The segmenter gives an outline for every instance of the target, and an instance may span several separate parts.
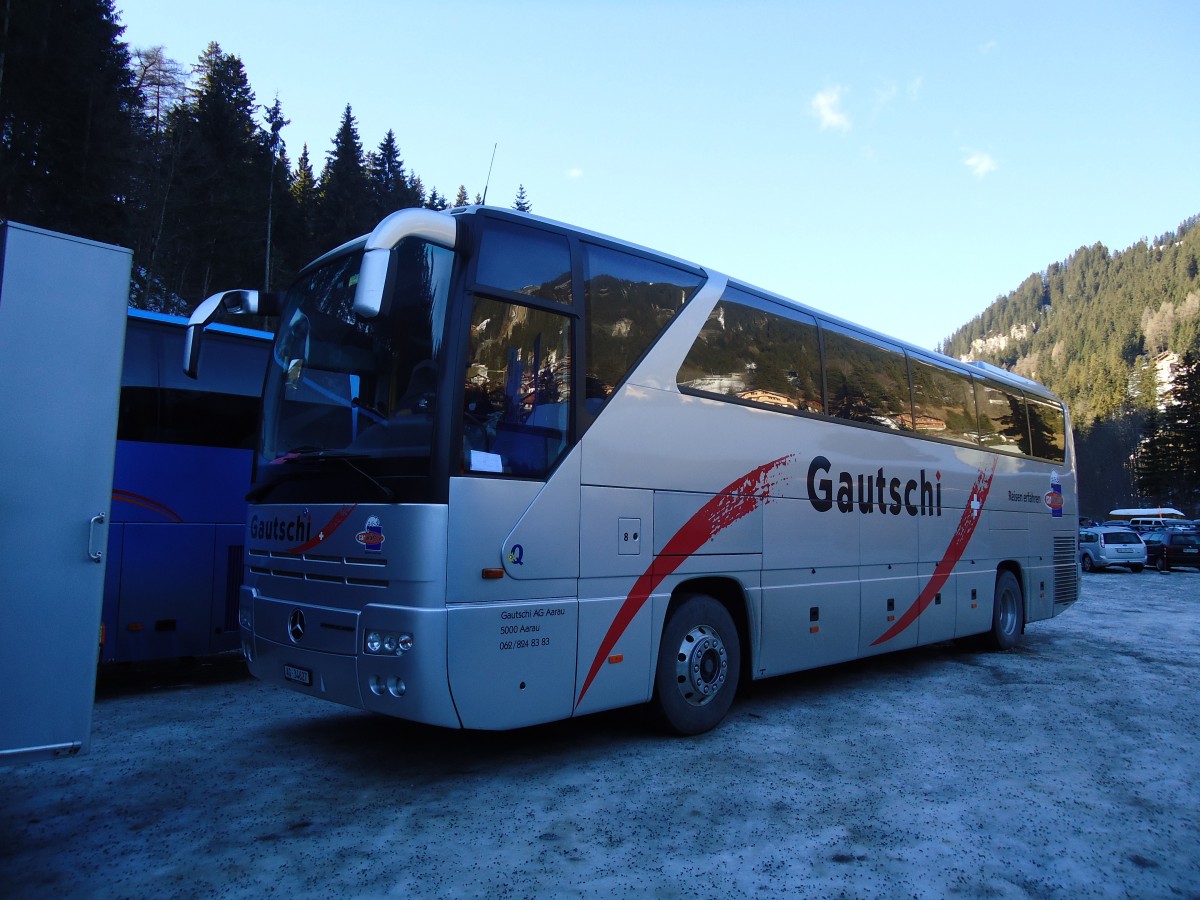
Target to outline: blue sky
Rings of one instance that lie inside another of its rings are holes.
[[[493,148],[497,148],[487,202],[508,207],[523,183],[536,213],[668,252],[929,348],[1033,273],[1097,240],[1115,251],[1172,229],[1200,210],[1200,104],[1193,78],[1200,3],[1171,0],[1150,5],[1101,2],[884,3],[536,2],[315,2],[115,0],[131,47],[163,46],[169,56],[189,67],[211,40],[241,58],[260,104],[278,97],[291,124],[283,132],[293,164],[305,142],[318,172],[349,102],[368,151],[393,128],[407,166],[441,194],[482,193]]]

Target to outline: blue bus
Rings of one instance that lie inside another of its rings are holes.
[[[117,437],[101,634],[100,663],[136,662],[208,655],[239,648],[237,605],[242,576],[247,491],[251,481],[263,379],[272,339],[269,333],[231,326],[210,329],[204,348],[205,366],[200,380],[187,379],[181,369],[186,319],[131,309],[128,315]]]

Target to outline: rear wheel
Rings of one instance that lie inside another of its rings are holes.
[[[666,724],[678,734],[693,735],[709,731],[723,719],[732,704],[738,686],[741,660],[739,635],[730,613],[713,598],[703,594],[687,595],[671,613],[664,628],[659,650],[655,679],[654,702]]]
[[[1156,569],[1160,572],[1166,572],[1170,571],[1170,566],[1166,560],[1165,555],[1157,558],[1155,562]]]
[[[1144,566],[1141,564],[1133,564],[1129,567],[1133,573],[1139,573],[1143,571]]]
[[[1002,571],[997,577],[993,607],[993,627],[986,637],[986,644],[995,650],[1008,650],[1016,645],[1023,631],[1024,621],[1024,609],[1023,598],[1019,582],[1015,575],[1009,571]]]

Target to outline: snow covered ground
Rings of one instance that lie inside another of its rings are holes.
[[[506,734],[446,732],[358,713],[242,678],[230,663],[199,668],[189,679],[125,680],[103,686],[96,705],[90,755],[0,770],[0,892],[6,897],[87,896],[600,896],[708,897],[789,895],[811,897],[1151,897],[1200,895],[1200,572],[1084,575],[1082,602],[1053,621],[1032,624],[1016,651],[992,655],[947,644],[755,684],[717,731],[691,740],[663,736],[630,710]]]

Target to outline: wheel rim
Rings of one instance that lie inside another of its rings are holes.
[[[1082,560],[1082,568],[1085,572],[1089,572],[1093,569],[1093,564],[1091,560],[1091,557],[1085,554]]]
[[[1001,595],[999,602],[999,625],[1001,632],[1007,635],[1015,634],[1018,628],[1018,606],[1016,594],[1010,589],[1006,589]]]
[[[677,654],[676,669],[676,682],[681,695],[688,704],[698,707],[708,704],[719,694],[728,677],[728,655],[720,634],[711,626],[697,625],[683,637]]]

